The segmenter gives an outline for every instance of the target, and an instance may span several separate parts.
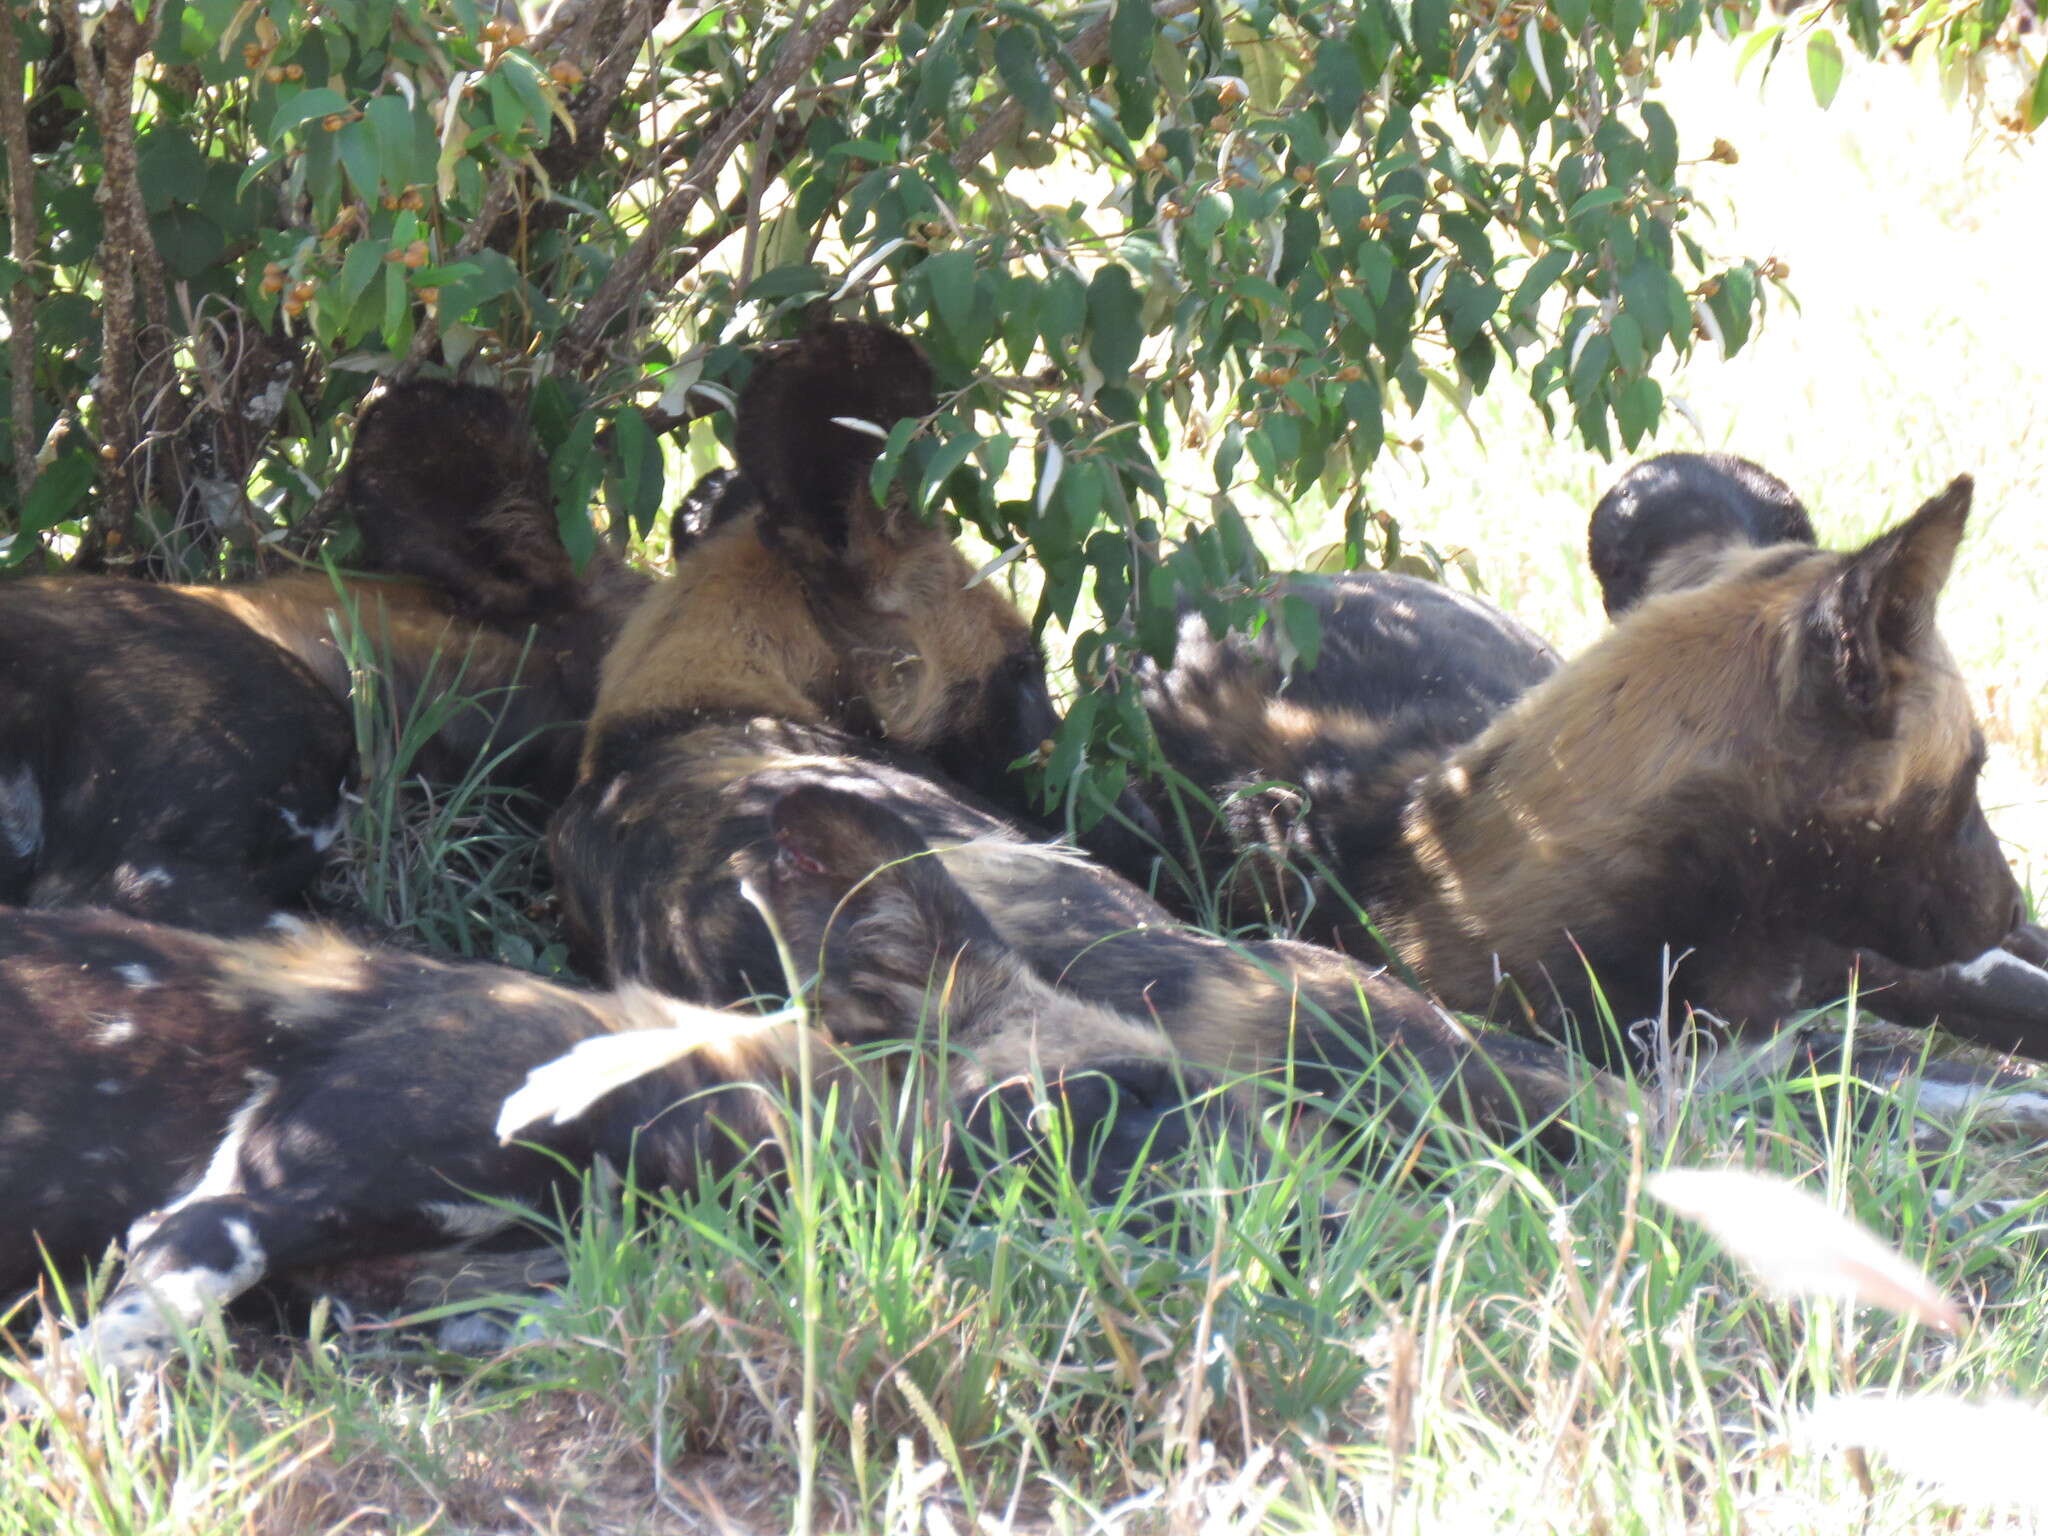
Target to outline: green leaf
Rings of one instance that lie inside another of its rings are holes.
[[[40,472],[33,487],[21,507],[19,532],[23,535],[10,557],[15,559],[24,558],[35,541],[28,536],[40,533],[69,518],[80,504],[93,481],[96,467],[96,460],[80,447],[66,450]]]
[[[972,251],[955,250],[928,257],[919,268],[931,297],[931,312],[958,338],[970,331],[973,312],[976,261]]]
[[[395,190],[430,179],[431,169],[415,164],[416,128],[413,114],[400,97],[392,93],[372,97],[365,107],[366,117],[384,175]]]
[[[195,209],[182,206],[174,206],[150,219],[151,234],[160,256],[172,276],[189,280],[197,278],[214,266],[225,252],[227,243],[224,234],[211,218]]]
[[[1313,603],[1298,594],[1286,594],[1280,601],[1280,629],[1286,643],[1283,647],[1283,669],[1289,672],[1312,669],[1319,658],[1321,634],[1320,617]]]
[[[1230,217],[1232,206],[1229,197],[1217,192],[1211,192],[1204,195],[1197,203],[1186,224],[1187,237],[1199,247],[1206,247],[1213,241]]]
[[[316,87],[300,91],[281,102],[273,115],[265,140],[274,143],[286,133],[299,128],[308,121],[349,112],[352,104],[332,88]]]
[[[994,46],[995,66],[1004,84],[1023,106],[1028,120],[1033,126],[1043,129],[1051,126],[1057,117],[1056,99],[1041,67],[1040,52],[1034,37],[1026,28],[1013,25],[998,31]]]
[[[1532,314],[1544,295],[1564,273],[1576,254],[1568,248],[1556,247],[1544,252],[1533,261],[1516,290],[1510,305],[1510,312],[1521,319]]]
[[[1640,375],[1646,362],[1641,328],[1631,315],[1624,311],[1615,316],[1609,327],[1609,336],[1622,369],[1632,375]]]
[[[2022,119],[2025,130],[2030,133],[2041,127],[2048,119],[2048,61],[2044,61],[2031,90],[2022,105]]]
[[[1334,32],[1319,43],[1308,81],[1309,87],[1340,132],[1353,121],[1363,100],[1366,83],[1357,52],[1346,32]]]
[[[375,201],[383,179],[378,144],[374,133],[367,120],[356,120],[345,125],[336,136],[338,152],[358,196],[368,201]]]
[[[1627,188],[1613,185],[1599,187],[1587,192],[1573,203],[1567,218],[1573,222],[1589,212],[1616,204],[1627,196]]]
[[[886,502],[890,488],[896,478],[899,466],[919,425],[915,418],[904,418],[892,424],[884,448],[871,467],[869,482],[870,493],[877,504]]]
[[[622,497],[625,512],[638,535],[646,538],[661,507],[664,489],[664,470],[659,443],[639,410],[629,405],[620,409],[613,418],[613,438],[619,454]]]
[[[412,331],[412,305],[404,267],[396,263],[387,263],[381,333],[387,348],[394,353],[403,354],[410,343]]]
[[[1633,452],[1645,436],[1653,430],[1662,412],[1663,399],[1662,392],[1655,380],[1647,377],[1632,379],[1622,389],[1614,402],[1614,410],[1625,448]]]
[[[1844,61],[1839,45],[1831,31],[1815,31],[1809,38],[1806,51],[1808,75],[1815,101],[1824,109],[1831,105],[1840,85],[1844,70]]]
[[[918,492],[918,506],[921,511],[929,513],[944,490],[947,481],[974,452],[981,442],[981,436],[971,430],[962,429],[940,444],[923,466],[922,480]]]
[[[158,127],[138,136],[136,147],[138,178],[141,184],[145,208],[152,213],[160,213],[177,203],[198,203],[205,194],[207,161],[187,134],[174,127]]]
[[[1152,69],[1153,45],[1157,29],[1150,0],[1115,0],[1111,16],[1110,45],[1111,59],[1117,83],[1120,124],[1128,134],[1142,133],[1152,124],[1156,84]]]
[[[1087,287],[1087,305],[1089,325],[1088,352],[1095,365],[1109,384],[1122,381],[1137,358],[1144,336],[1140,302],[1127,267],[1113,263],[1100,267]]]
[[[498,138],[507,145],[515,144],[533,121],[531,112],[508,71],[501,69],[490,73],[485,80],[486,92],[492,111],[492,124]]]

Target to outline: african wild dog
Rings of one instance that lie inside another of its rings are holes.
[[[219,931],[255,928],[312,879],[341,827],[341,792],[354,764],[354,736],[346,711],[300,663],[236,621],[173,591],[103,576],[13,582],[0,587],[0,903],[40,906],[99,905]]]
[[[1724,556],[1778,543],[1817,543],[1803,505],[1787,485],[1752,462],[1724,454],[1667,453],[1632,466],[1599,501],[1589,524],[1588,554],[1610,616],[1617,619],[1648,596],[1710,580]],[[1852,970],[1863,1005],[1900,1024],[1944,1026],[1959,1036],[2000,1049],[2048,1060],[2048,930],[2028,922],[2007,935],[2000,946],[1964,963],[1925,970],[1900,965],[1867,950],[1852,954],[1818,943],[1808,963],[1804,1006],[1819,1008],[1846,994]]]
[[[491,781],[525,790],[552,807],[572,786],[580,742],[579,729],[596,698],[598,666],[622,621],[651,583],[600,543],[580,572],[561,539],[545,457],[519,409],[495,388],[417,379],[390,387],[363,412],[344,476],[344,503],[359,534],[365,573],[335,580],[322,572],[227,586],[190,586],[178,590],[228,612],[298,658],[338,697],[347,700],[353,684],[349,658],[336,643],[335,629],[359,628],[395,718],[404,721],[423,697],[458,692],[475,701],[449,715],[413,763],[414,770],[431,779],[458,780],[480,761],[491,761]]]
[[[584,775],[587,780],[603,734],[657,734],[716,715],[765,714],[800,723],[832,724],[929,757],[948,776],[1025,812],[1029,805],[1010,765],[1037,750],[1058,725],[1043,665],[1027,622],[993,585],[968,586],[974,571],[943,528],[927,525],[898,501],[875,507],[865,487],[878,444],[834,417],[884,425],[937,408],[929,365],[911,341],[879,326],[832,324],[765,356],[743,389],[736,438],[742,482],[723,488],[702,537],[678,554],[676,570],[631,613],[603,665],[599,707],[603,727],[586,738]]]
[[[744,1166],[770,1177],[782,1169],[781,1108],[801,1061],[793,1018],[715,1013],[632,986],[610,994],[576,992],[517,971],[370,950],[316,927],[284,937],[216,939],[97,912],[0,912],[0,1048],[10,1063],[10,1105],[0,1121],[0,1294],[31,1286],[46,1264],[74,1272],[126,1237],[128,1268],[80,1346],[121,1367],[161,1356],[173,1334],[267,1277],[313,1271],[326,1282],[380,1274],[379,1261],[493,1239],[531,1247],[536,1239],[501,1202],[549,1214],[596,1159],[635,1169],[643,1187],[686,1187]],[[1191,1085],[1159,1032],[1049,986],[1013,955],[906,827],[857,799],[809,786],[771,808],[774,849],[761,891],[798,955],[822,964],[813,994],[837,1032],[811,1040],[820,1090],[839,1090],[838,1123],[859,1141],[920,1129],[939,1133],[951,1176],[964,1184],[986,1168],[976,1125],[999,1155],[1008,1134],[1028,1134],[1036,1061],[1085,1047],[1113,1064],[1121,1087],[1144,1086],[1157,1113],[1118,1120],[1131,1145],[1104,1149],[1100,1165],[1120,1169],[1186,1140]],[[907,1124],[899,1117],[904,1056],[841,1050],[869,1039],[909,1039],[923,1030],[945,1043],[944,1067],[915,1080],[930,1113]],[[945,1134],[949,1102],[964,1112],[966,1139]],[[1071,1097],[1092,1091],[1079,1074],[1060,1086]]]
[[[1403,676],[1349,677],[1349,659],[1417,619],[1421,594],[1398,577],[1296,578],[1290,589],[1317,602],[1330,638],[1316,668],[1284,688],[1270,640],[1210,642],[1198,618],[1182,625],[1187,648],[1149,687],[1148,706],[1165,751],[1221,803],[1266,780],[1303,785],[1303,803],[1273,812],[1264,793],[1230,815],[1310,877],[1315,930],[1363,953],[1374,939],[1336,890],[1354,897],[1390,950],[1454,1008],[1574,1025],[1583,1045],[1607,1056],[1588,973],[1619,1021],[1658,1015],[1665,953],[1682,958],[1669,1000],[1737,1023],[1773,1024],[1800,1000],[1811,945],[1867,946],[1906,966],[1932,966],[1982,953],[2018,922],[2019,894],[1975,797],[1983,744],[1933,615],[1970,507],[1970,481],[1961,478],[1900,525],[1853,554],[1786,545],[1722,555],[1711,578],[1644,603],[1594,646],[1484,721],[1455,706],[1464,679],[1425,667]],[[1345,703],[1305,708],[1295,689]]]
[[[1079,854],[1048,852],[1011,819],[1021,797],[1002,770],[1053,723],[1041,666],[1024,619],[985,585],[969,586],[970,566],[944,535],[867,496],[875,439],[832,423],[848,416],[883,425],[923,402],[923,362],[905,340],[871,328],[839,327],[764,362],[741,398],[741,469],[761,497],[759,510],[715,529],[680,559],[675,577],[637,610],[607,661],[581,782],[549,833],[558,889],[580,961],[612,981],[642,980],[672,994],[716,1003],[782,989],[778,955],[741,886],[761,883],[774,852],[769,809],[784,795],[813,785],[842,790],[909,825],[1008,944],[1043,978],[1127,1017],[1151,1021],[1184,1062],[1229,1073],[1272,1070],[1308,1093],[1332,1093],[1384,1054],[1465,1096],[1488,1125],[1511,1127],[1549,1115],[1574,1091],[1573,1064],[1534,1042],[1478,1039],[1406,988],[1333,952],[1288,942],[1238,945],[1180,928],[1144,893]],[[1073,1041],[1042,1062],[1049,1075],[1099,1064],[1120,1082],[1112,1048]],[[1130,1102],[1151,1104],[1159,1084],[1150,1069],[1123,1084]]]
[[[579,577],[558,536],[544,463],[523,421],[495,390],[424,381],[392,389],[365,412],[347,474],[347,500],[377,575],[334,578],[323,572],[231,585],[160,587],[104,577],[36,578],[0,584],[0,901],[33,905],[96,904],[221,932],[252,930],[309,883],[340,827],[355,738],[347,706],[357,681],[335,631],[359,625],[381,677],[386,706],[403,722],[424,695],[458,691],[476,700],[450,712],[411,766],[432,778],[457,779],[482,760],[495,780],[559,800],[573,779],[579,723],[595,698],[597,659],[644,580],[604,553]]]

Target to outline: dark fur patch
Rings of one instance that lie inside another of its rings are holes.
[[[771,528],[818,539],[826,549],[843,551],[848,543],[848,509],[867,496],[867,476],[882,445],[868,433],[837,424],[840,419],[860,420],[886,433],[900,418],[928,416],[937,407],[930,366],[913,341],[885,327],[851,322],[830,322],[787,344],[767,351],[744,386],[738,404],[736,449],[741,473],[760,496]]]
[[[233,620],[174,591],[102,578],[24,580],[0,584],[0,792],[11,806],[35,811],[32,839],[25,814],[0,848],[0,902],[34,906],[95,904],[221,932],[254,928],[312,879],[337,828],[341,792],[353,769],[353,730],[340,705],[302,665]]]
[[[213,940],[95,912],[0,913],[0,1053],[9,1062],[10,1092],[0,1112],[0,1292],[33,1285],[45,1252],[62,1271],[93,1262],[142,1217],[164,1217],[133,1246],[128,1284],[193,1267],[224,1274],[239,1262],[238,1222],[272,1272],[441,1248],[459,1236],[433,1214],[495,1197],[545,1211],[576,1189],[573,1170],[603,1156],[657,1184],[734,1168],[771,1129],[757,1092],[706,1092],[734,1084],[737,1057],[716,1047],[615,1090],[568,1126],[534,1135],[562,1156],[497,1140],[498,1107],[532,1070],[592,1035],[659,1021],[518,972],[361,949],[321,930],[287,940]],[[773,1081],[773,1054],[736,1079]]]
[[[1632,608],[1656,584],[1659,562],[1689,544],[1762,546],[1788,542],[1812,546],[1816,537],[1803,505],[1786,484],[1754,462],[1729,454],[1670,452],[1635,463],[1598,501],[1589,528],[1589,559],[1611,618]]]
[[[499,391],[482,386],[416,378],[387,388],[361,416],[345,476],[346,499],[362,539],[366,569],[416,577],[439,591],[460,617],[501,627],[518,628],[560,617],[577,599],[577,573],[560,536],[545,460],[522,413]]]
[[[1435,583],[1393,573],[1365,572],[1336,577],[1290,576],[1278,590],[1314,605],[1322,628],[1317,664],[1284,678],[1276,629],[1215,639],[1198,613],[1183,616],[1173,668],[1146,673],[1143,696],[1166,761],[1221,803],[1220,820],[1198,805],[1185,808],[1197,832],[1196,847],[1181,854],[1216,876],[1245,849],[1264,851],[1222,890],[1226,923],[1281,914],[1310,939],[1353,945],[1359,941],[1351,905],[1330,886],[1329,874],[1356,869],[1398,839],[1401,816],[1416,777],[1481,731],[1505,705],[1556,670],[1559,656],[1547,642],[1489,604]],[[1155,786],[1152,807],[1161,823],[1180,824]]]
[[[767,889],[776,846],[772,810],[786,795],[823,788],[855,797],[909,826],[921,843],[942,849],[973,842],[974,852],[944,855],[948,872],[1006,945],[1042,979],[1161,1031],[1178,1056],[1201,1070],[1284,1072],[1303,1092],[1336,1092],[1381,1066],[1396,1097],[1410,1076],[1453,1086],[1482,1121],[1501,1129],[1541,1120],[1567,1100],[1574,1086],[1564,1060],[1528,1042],[1465,1035],[1419,997],[1383,975],[1326,949],[1276,942],[1233,944],[1182,928],[1137,888],[1077,856],[1034,851],[1009,821],[878,749],[826,728],[755,720],[686,730],[643,752],[630,771],[581,784],[551,829],[551,850],[566,914],[582,955],[597,959],[612,980],[641,979],[680,996],[720,1001],[781,990],[780,964],[760,916],[740,897],[741,880]],[[1048,1067],[1085,1071],[1093,1057],[1084,1044],[1064,1052]]]

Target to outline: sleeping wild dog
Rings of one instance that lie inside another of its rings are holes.
[[[502,394],[479,387],[424,381],[392,388],[365,411],[346,475],[346,499],[372,573],[335,578],[322,571],[228,585],[156,586],[109,577],[31,578],[0,583],[0,901],[37,906],[96,904],[217,932],[252,931],[309,884],[340,830],[355,741],[348,705],[357,680],[335,632],[360,626],[389,711],[403,722],[423,697],[458,691],[476,702],[450,713],[410,766],[429,777],[453,781],[485,761],[494,780],[558,801],[572,783],[580,723],[595,698],[597,660],[645,580],[603,550],[579,575],[559,538],[545,464],[525,422]]]
[[[759,503],[711,527],[632,617],[606,662],[580,783],[549,832],[557,885],[580,962],[614,983],[640,979],[669,994],[717,1004],[779,989],[780,965],[768,931],[742,891],[761,884],[776,854],[770,809],[787,794],[818,786],[843,792],[911,828],[1003,940],[1044,980],[1149,1027],[1190,1070],[1258,1074],[1296,1094],[1333,1098],[1378,1064],[1392,1104],[1420,1080],[1461,1098],[1473,1119],[1506,1133],[1551,1120],[1581,1086],[1582,1072],[1544,1044],[1470,1031],[1382,972],[1325,949],[1282,942],[1235,944],[1182,927],[1141,891],[1076,851],[1048,852],[1016,818],[1025,795],[1006,769],[1052,727],[1043,669],[1025,619],[984,582],[943,532],[867,494],[876,439],[835,423],[848,417],[882,426],[930,402],[927,366],[908,340],[879,328],[838,325],[763,360],[739,400],[740,468]],[[1154,1069],[1124,1072],[1122,1047],[1073,1037],[1042,1049],[1049,1077],[1099,1066],[1118,1084],[1125,1109],[1156,1117],[1168,1088]]]
[[[1778,543],[1816,544],[1804,507],[1788,485],[1754,463],[1728,455],[1673,452],[1632,465],[1597,503],[1589,528],[1588,552],[1609,616],[1618,618],[1649,596],[1708,581],[1728,555]],[[1972,1042],[2048,1061],[2048,930],[2026,922],[1985,953],[1965,962],[1931,969],[1907,968],[1867,949],[1850,954],[1818,942],[1806,969],[1804,1007],[1821,1008],[1847,993],[1852,975],[1863,1006],[1900,1024],[1943,1027]]]
[[[1546,646],[1490,609],[1403,577],[1291,578],[1287,588],[1316,603],[1326,625],[1318,666],[1284,684],[1270,640],[1216,639],[1190,617],[1174,665],[1149,682],[1147,706],[1168,759],[1225,808],[1214,844],[1249,853],[1234,876],[1268,904],[1310,905],[1313,928],[1360,954],[1384,946],[1453,1008],[1565,1029],[1601,1057],[1612,1056],[1594,989],[1620,1022],[1658,1016],[1666,1001],[1663,956],[1681,957],[1667,1002],[1737,1024],[1774,1025],[1801,1003],[1815,944],[1866,948],[1922,969],[1976,956],[1995,945],[2021,918],[2019,893],[1975,796],[1983,756],[1966,689],[1934,625],[1936,604],[1965,527],[1971,484],[1961,478],[1884,536],[1848,554],[1796,544],[1723,551],[1707,580],[1662,594],[1625,615],[1594,647],[1551,672]]]
[[[78,1345],[115,1367],[149,1363],[183,1330],[266,1278],[389,1279],[379,1261],[489,1241],[531,1248],[537,1240],[512,1206],[548,1215],[577,1196],[577,1172],[601,1160],[634,1171],[643,1188],[689,1188],[735,1173],[777,1178],[784,1162],[782,1106],[793,1099],[800,1030],[809,1027],[817,1092],[839,1094],[838,1122],[858,1145],[923,1131],[960,1184],[984,1175],[992,1158],[1038,1151],[1032,1130],[1040,1057],[1057,1060],[1078,1041],[1115,1068],[1118,1084],[1147,1084],[1158,1113],[1116,1122],[1124,1145],[1068,1147],[1077,1176],[1108,1197],[1132,1167],[1186,1145],[1201,1089],[1156,1030],[1050,986],[1024,965],[904,826],[858,799],[811,786],[777,803],[762,897],[811,975],[812,1017],[715,1013],[632,985],[612,993],[583,993],[508,969],[367,949],[331,930],[223,940],[91,911],[0,912],[0,1045],[10,1062],[11,1106],[0,1126],[0,1297],[32,1285],[46,1265],[74,1273],[124,1242],[126,1271]],[[900,1115],[906,1057],[845,1047],[921,1036],[944,1041],[943,1066],[915,1077],[925,1113]],[[1084,1104],[1108,1089],[1076,1072],[1059,1091]]]

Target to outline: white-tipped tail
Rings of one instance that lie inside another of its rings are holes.
[[[672,1021],[664,1026],[600,1035],[581,1042],[563,1055],[530,1071],[524,1084],[504,1101],[495,1126],[502,1144],[544,1121],[558,1127],[577,1119],[605,1095],[705,1047],[788,1024],[797,1016],[791,1013],[752,1015],[711,1010],[642,992],[630,999],[624,1013],[645,1016],[651,1003]]]

